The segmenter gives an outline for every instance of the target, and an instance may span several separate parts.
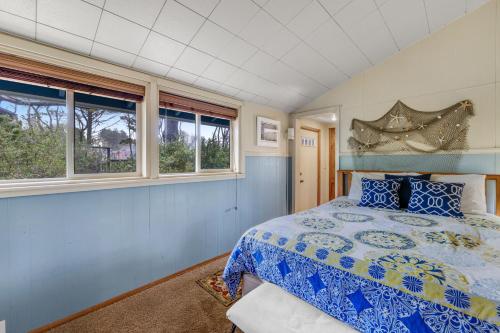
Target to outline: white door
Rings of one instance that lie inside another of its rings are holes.
[[[299,148],[298,175],[296,210],[297,212],[312,208],[317,206],[318,202],[318,158],[319,132],[301,128],[299,131]]]

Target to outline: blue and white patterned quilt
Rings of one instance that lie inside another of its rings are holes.
[[[357,202],[342,197],[316,208],[296,214],[277,218],[252,228],[241,237],[228,260],[223,277],[230,291],[234,295],[243,273],[250,273],[266,281],[273,283],[330,315],[363,332],[498,332],[500,323],[500,218],[492,215],[466,215],[464,219],[426,215],[411,214],[401,211],[357,207]]]

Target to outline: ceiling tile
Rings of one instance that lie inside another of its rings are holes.
[[[299,73],[291,68],[280,61],[276,62],[267,75],[266,79],[268,79],[273,82],[279,85],[283,88],[294,91],[296,93],[311,97],[316,97],[329,89],[313,80]]]
[[[189,43],[195,34],[203,23],[205,18],[173,0],[168,0],[166,4],[162,10],[158,19],[154,26],[153,30],[166,35],[178,41],[185,43]]]
[[[377,10],[369,14],[356,24],[345,27],[347,33],[367,56],[373,64],[378,63],[398,51],[397,47],[382,17],[380,12]]]
[[[302,11],[288,24],[288,28],[300,37],[304,39],[324,22],[330,18],[327,12],[319,5],[317,1],[312,1],[309,5],[305,7],[303,11]]]
[[[192,84],[198,77],[198,76],[188,72],[172,67],[166,76],[177,81],[182,82],[189,84]]]
[[[360,72],[371,65],[362,53],[345,34],[336,23],[331,20],[328,20],[313,33],[310,35],[306,42],[329,60],[345,73],[351,76]]]
[[[465,1],[449,0],[425,0],[430,29],[432,33],[433,32],[441,28],[455,19],[463,15],[466,10],[465,5]]]
[[[246,101],[253,100],[251,99],[255,98],[255,94],[254,94],[242,90],[238,92],[234,97],[241,100]]]
[[[207,68],[203,73],[202,76],[206,78],[220,82],[225,82],[231,74],[233,74],[238,68],[229,64],[218,59],[215,59]]]
[[[230,33],[224,29],[213,23],[207,20],[193,39],[189,45],[213,55],[216,55],[224,49],[227,44],[231,41],[234,36]]]
[[[276,34],[270,34],[268,41],[262,49],[277,58],[281,58],[284,55],[294,47],[300,43],[300,40],[291,33],[283,26]]]
[[[469,12],[473,11],[488,2],[490,0],[466,0],[466,11]]]
[[[245,91],[255,94],[265,95],[271,91],[276,90],[276,85],[272,83],[258,77],[250,73],[243,70],[237,70],[225,83],[231,86],[237,87]]]
[[[213,10],[217,4],[219,0],[175,0],[178,2],[182,4],[196,12],[205,17],[208,17]]]
[[[371,0],[354,0],[340,10],[334,17],[337,22],[343,27],[346,28],[357,25],[361,21],[368,17],[372,13],[377,10],[375,3]]]
[[[185,47],[185,45],[166,37],[154,32],[151,32],[146,41],[140,53],[140,56],[159,62],[166,65],[173,65],[178,58],[181,54]]]
[[[0,0],[0,10],[8,12],[34,21],[36,18],[36,0]]]
[[[214,59],[213,57],[190,47],[187,47],[183,53],[179,58],[175,64],[176,69],[177,68],[197,75],[201,75],[207,67]]]
[[[137,54],[141,48],[148,34],[148,29],[117,16],[107,12],[103,12],[95,40],[101,43],[132,53]]]
[[[82,0],[93,5],[97,6],[101,8],[103,8],[105,4],[105,0]]]
[[[222,0],[209,17],[211,20],[234,33],[238,33],[246,25],[259,9],[251,0]]]
[[[194,82],[193,84],[198,87],[204,89],[215,91],[220,87],[221,83],[202,77],[198,77]]]
[[[98,25],[100,15],[102,10],[94,6],[79,0],[37,0],[37,22],[45,24],[89,39],[93,39]]]
[[[277,61],[277,59],[261,51],[258,51],[247,61],[242,65],[243,68],[257,75],[262,76],[261,74],[268,73],[273,64]]]
[[[17,35],[34,39],[35,35],[36,26],[35,22],[21,17],[4,12],[0,12],[0,30],[5,32]]]
[[[135,55],[100,43],[94,42],[91,53],[91,56],[102,59],[109,62],[125,66],[130,67],[134,61]]]
[[[105,3],[105,9],[122,17],[126,18],[139,24],[151,28],[163,5],[166,0],[143,0],[139,1],[135,0],[107,0]]]
[[[375,0],[376,5],[379,7],[380,7],[390,0]],[[418,1],[422,1],[420,0],[415,0]]]
[[[255,3],[262,7],[266,5],[265,4],[270,0],[253,0]]]
[[[423,1],[417,0],[388,0],[379,8],[399,47],[402,48],[410,45],[424,37],[428,34],[428,29],[425,9]]]
[[[235,37],[226,45],[225,49],[221,50],[218,55],[219,58],[228,62],[238,67],[240,66],[247,60],[255,53],[257,49],[251,45],[241,39],[237,37]]]
[[[258,104],[265,105],[269,103],[270,101],[270,99],[268,98],[256,95],[255,96],[255,97],[251,99],[251,101]]]
[[[271,82],[265,80],[258,77],[254,77],[254,79],[250,80],[245,86],[245,90],[246,90],[261,96],[265,96],[269,95],[269,92],[274,91],[277,89],[277,85]]]
[[[92,40],[88,39],[78,36],[40,24],[37,24],[37,34],[36,39],[40,41],[57,46],[61,46],[62,45],[67,49],[89,55],[92,47]]]
[[[289,23],[301,10],[311,2],[311,0],[296,0],[292,1],[288,0],[269,0],[263,8],[283,24],[285,25]]]
[[[138,56],[133,65],[134,68],[139,70],[159,76],[165,76],[171,67],[145,58],[139,57]]]
[[[282,27],[280,24],[267,13],[261,10],[255,15],[245,28],[241,31],[239,35],[245,40],[262,49],[268,42],[270,38],[270,35],[276,35]]]
[[[345,75],[340,72],[312,49],[303,43],[295,48],[282,58],[282,61],[293,67],[298,71],[315,80],[326,86],[331,88],[347,78]]]
[[[353,0],[318,0],[324,7],[329,13],[332,16],[336,14],[348,4]]]
[[[299,43],[299,39],[292,34],[284,27],[264,11],[260,11],[249,23],[242,31],[240,35],[242,38],[263,50],[278,58],[279,58],[292,48]]]
[[[229,96],[233,96],[237,94],[240,90],[240,89],[230,86],[223,84],[221,84],[217,90],[224,94]]]

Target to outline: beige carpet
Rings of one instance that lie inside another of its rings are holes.
[[[49,331],[50,333],[73,332],[83,333],[88,332],[166,332],[170,333],[185,332],[229,333],[232,325],[226,318],[225,314],[228,308],[219,303],[216,299],[197,284],[196,280],[223,268],[227,260],[227,256],[135,295]]]

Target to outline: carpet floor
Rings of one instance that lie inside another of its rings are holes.
[[[188,272],[180,276],[82,317],[65,324],[49,331],[51,333],[74,332],[82,333],[89,332],[97,332],[101,333],[108,332],[142,332],[149,332],[154,333],[158,332],[179,333],[184,332],[217,333],[229,333],[232,325],[226,318],[225,314],[228,309],[195,282],[200,278],[224,268],[227,256]]]

